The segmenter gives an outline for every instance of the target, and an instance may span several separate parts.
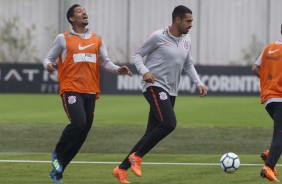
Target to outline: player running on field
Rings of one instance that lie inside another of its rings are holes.
[[[147,128],[144,135],[132,149],[123,162],[112,171],[112,174],[118,179],[120,183],[128,183],[127,170],[131,167],[132,171],[138,176],[142,176],[141,166],[143,157],[160,141],[172,132],[176,126],[176,117],[173,109],[178,91],[178,87],[180,80],[181,73],[183,69],[188,74],[190,78],[197,86],[201,96],[207,96],[207,90],[199,78],[194,66],[191,54],[191,37],[187,34],[192,25],[193,18],[191,9],[184,6],[178,6],[173,10],[172,17],[172,25],[163,29],[154,32],[133,55],[133,60],[139,73],[143,76],[143,94],[150,106]],[[143,62],[143,57],[147,56],[145,62]]]
[[[92,125],[94,116],[95,102],[100,91],[99,72],[99,67],[113,73],[133,76],[129,69],[125,66],[120,67],[112,63],[108,56],[105,45],[101,37],[90,31],[85,27],[88,25],[88,17],[84,8],[77,4],[76,5],[71,6],[67,12],[67,18],[72,27],[72,29],[58,35],[55,40],[50,51],[49,52],[43,63],[45,68],[51,73],[55,71],[55,62],[59,57],[58,66],[58,78],[60,85],[60,93],[64,109],[68,117],[70,122],[65,128],[52,154],[52,169],[50,176],[55,183],[61,183],[62,181],[63,173],[70,162],[78,152],[83,144]]]
[[[266,46],[264,50],[261,55],[255,63],[252,68],[253,73],[260,78],[260,86],[261,90],[260,95],[261,103],[264,104],[266,110],[270,116],[273,120],[274,124],[274,128],[272,140],[269,150],[264,151],[261,156],[265,163],[260,173],[262,177],[266,178],[271,181],[281,182],[276,178],[277,172],[275,167],[281,155],[282,149],[282,71],[281,73],[282,65],[282,38]],[[281,35],[282,33],[282,24],[281,26]]]

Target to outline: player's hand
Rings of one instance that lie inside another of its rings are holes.
[[[202,97],[206,96],[208,92],[206,87],[202,85],[198,86],[198,89],[200,93],[201,98]]]
[[[56,67],[55,69],[56,63],[50,63],[47,65],[47,69],[49,73],[53,73],[56,69]]]
[[[155,79],[154,75],[152,73],[148,72],[143,75],[143,80],[147,83],[154,83]]]
[[[118,69],[118,73],[122,75],[127,75],[131,77],[134,75],[132,73],[127,66],[122,66]]]

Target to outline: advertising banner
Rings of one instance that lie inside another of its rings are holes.
[[[57,72],[50,74],[45,70],[41,64],[0,64],[0,93],[59,93],[59,86],[57,78]],[[258,95],[260,88],[259,79],[251,73],[251,67],[217,66],[195,66],[203,83],[205,84],[209,91],[209,95]],[[129,68],[133,71],[134,75],[133,77],[112,74],[105,71],[101,70],[101,88],[102,94],[140,94],[142,87],[141,83],[142,77],[135,69],[134,65],[130,65]],[[198,93],[196,86],[191,81],[188,75],[183,73],[179,87],[179,95],[197,95]]]

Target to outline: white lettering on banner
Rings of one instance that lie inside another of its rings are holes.
[[[59,91],[59,84],[41,84],[41,93],[55,93],[53,92],[58,93]]]
[[[12,69],[6,74],[5,78],[4,76],[4,81],[8,81],[12,79],[12,80],[21,81],[22,81],[22,77],[20,75],[17,71],[18,70]]]
[[[23,73],[28,75],[28,81],[33,81],[34,79],[34,74],[38,74],[40,71],[37,69],[23,69]]]
[[[243,75],[245,76],[231,75],[201,75],[200,77],[205,86],[207,87],[209,91],[214,92],[259,92],[260,90],[260,86],[259,79],[255,76]],[[134,75],[134,76],[130,78],[126,76],[121,76],[121,75],[117,77],[117,89],[120,90],[141,90],[142,88],[141,79],[142,81],[142,76],[140,75]],[[184,92],[186,92],[195,93],[197,89],[195,85],[193,84],[188,76],[184,75],[181,78],[179,86],[179,91]]]
[[[208,87],[209,91],[216,92],[259,92],[260,90],[260,86],[259,79],[255,76],[243,76],[229,75],[231,76],[225,75],[210,75],[212,76],[206,75],[202,75],[204,76],[200,76],[201,79],[204,84]]]
[[[181,81],[179,85],[179,90],[186,91],[190,91],[191,90],[191,86],[192,86],[190,78],[187,76],[188,77],[184,76],[181,78]]]
[[[58,71],[57,70],[52,73],[50,73],[46,70],[44,70],[43,73],[43,81],[45,82],[49,81],[50,78],[52,82],[53,81],[57,82],[58,81],[57,74],[58,76]]]
[[[19,81],[17,82],[24,81],[32,82],[35,81],[41,74],[41,70],[39,69],[24,69],[20,70],[12,69],[9,70],[4,72],[4,71],[0,69],[0,82],[1,80],[6,81]],[[51,74],[49,74],[47,70],[43,70],[42,73],[42,79],[44,82],[51,81],[58,82],[57,75],[57,71],[56,71]]]
[[[131,77],[130,77],[123,75],[118,75],[117,78],[117,89],[120,90],[141,90],[142,88],[141,79],[142,81],[142,76],[140,75],[135,75]]]

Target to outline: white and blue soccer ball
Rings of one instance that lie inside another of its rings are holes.
[[[238,156],[235,153],[229,152],[227,153],[226,153],[221,157],[220,161],[220,165],[221,167],[224,171],[224,172],[228,173],[232,173],[238,170],[238,169],[240,165],[240,160]]]

